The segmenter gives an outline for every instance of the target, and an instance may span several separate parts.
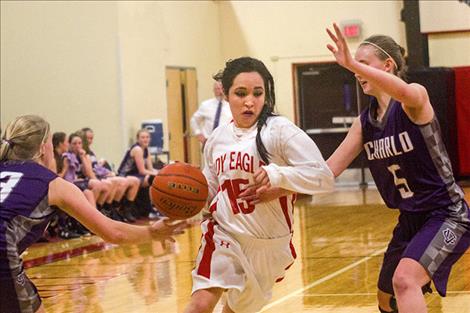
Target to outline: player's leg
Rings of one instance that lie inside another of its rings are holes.
[[[202,238],[200,248],[196,260],[196,265],[192,272],[193,284],[191,300],[184,313],[203,312],[213,312],[223,293],[238,290],[238,293],[245,290],[247,277],[245,269],[241,263],[247,263],[247,260],[242,261],[245,257],[244,253],[239,243],[229,234],[221,230],[217,224],[211,219],[207,219],[201,223]],[[231,312],[230,310],[223,312]]]
[[[113,201],[120,202],[122,199],[126,191],[129,186],[128,182],[125,177],[116,176],[107,178],[108,179],[112,182],[115,187],[115,193],[113,199]]]
[[[104,185],[105,186],[104,189],[108,191],[105,197],[105,202],[109,204],[110,205],[112,204],[117,191],[117,187],[118,187],[116,183],[112,181],[107,179],[102,179],[104,180],[99,180],[99,183]]]
[[[184,312],[187,313],[208,313],[213,312],[214,309],[219,300],[222,295],[224,290],[221,288],[210,288],[208,289],[201,289],[196,291],[192,294],[190,302],[186,308]],[[225,311],[224,307],[224,312],[228,313],[233,311]]]
[[[90,179],[88,182],[88,186],[90,190],[94,193],[94,196],[98,205],[102,206],[104,204],[107,197],[111,190],[107,184],[104,184],[100,181],[96,179]]]
[[[422,286],[426,285],[431,279],[426,271],[421,264],[414,260],[409,258],[403,258],[400,262],[393,277],[393,287],[396,295],[398,308],[400,313],[423,313],[427,312],[426,303],[422,291]]]
[[[140,185],[140,181],[137,177],[133,176],[127,176],[125,178],[129,186],[126,192],[126,199],[129,201],[135,201],[135,199],[139,190]]]
[[[229,304],[225,304],[223,309],[222,313],[236,313],[232,310],[231,310],[229,306],[227,305]]]
[[[92,191],[88,189],[84,189],[86,190],[83,190],[85,197],[91,205],[95,208],[96,208],[96,203],[94,195]]]
[[[121,202],[128,215],[128,218],[131,217],[135,220],[138,218],[140,214],[135,202],[140,186],[140,181],[138,177],[132,176],[126,176],[128,177],[123,177],[126,181],[127,187],[124,198]]]
[[[383,291],[379,289],[377,295],[379,306],[379,311],[382,313],[397,313],[398,311],[395,297],[391,294]]]
[[[447,283],[452,266],[467,250],[470,244],[470,211],[465,202],[461,201],[450,206],[425,213],[425,223],[416,230],[418,230],[408,245],[393,276],[393,285],[400,313],[415,312],[427,312],[424,298],[421,293],[430,289],[425,285],[432,279],[435,287],[441,296],[445,296]],[[423,285],[426,289],[422,290]]]
[[[111,182],[115,191],[112,196],[112,210],[115,210],[121,217],[124,221],[133,223],[137,219],[131,214],[131,210],[128,206],[126,201],[123,202],[122,200],[129,186],[128,180],[126,178],[119,176],[107,177],[106,180]]]
[[[13,312],[46,312],[40,310],[42,302],[36,287],[33,283],[27,276],[24,270],[22,262],[19,257],[12,252],[3,260],[1,260],[0,264],[4,275],[0,275],[0,313]],[[8,268],[13,265],[14,269]],[[6,246],[2,244],[2,249]]]
[[[395,297],[395,295],[385,292],[379,289],[377,295],[379,306],[379,311],[382,313],[397,313],[398,311],[397,301]],[[421,288],[423,296],[427,293],[432,293],[431,284],[431,282],[430,281]]]
[[[401,233],[407,232],[403,229],[405,223],[400,223],[394,228],[393,236],[384,255],[381,269],[379,274],[377,298],[378,302],[378,308],[381,313],[397,313],[398,310],[394,293],[392,281],[393,275],[400,261],[402,253],[406,247],[408,241],[403,240],[405,236]]]
[[[142,182],[141,186],[144,187],[150,187],[148,186],[152,185],[153,180],[155,177],[155,175],[145,175],[145,176]]]

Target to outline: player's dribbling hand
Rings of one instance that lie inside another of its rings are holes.
[[[340,29],[336,23],[333,23],[333,27],[335,32],[335,35],[328,27],[326,30],[329,36],[332,40],[335,43],[336,47],[331,44],[327,44],[327,48],[332,52],[338,64],[344,67],[349,69],[350,66],[354,61],[349,50],[347,43]]]
[[[168,240],[175,243],[175,239],[172,236],[184,233],[184,229],[188,227],[187,221],[178,221],[172,220],[166,217],[165,217],[149,225],[150,232],[153,239],[163,241]]]

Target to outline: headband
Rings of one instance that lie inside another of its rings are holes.
[[[2,143],[3,143],[9,146],[9,148],[13,147],[14,143],[10,140],[4,139],[2,139]]]
[[[398,70],[398,66],[396,62],[392,56],[383,49],[383,48],[376,44],[368,41],[364,41],[360,44],[368,44],[373,46],[383,53],[389,58],[390,58],[395,66],[396,70]]]

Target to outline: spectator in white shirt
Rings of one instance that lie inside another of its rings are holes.
[[[228,102],[224,98],[223,88],[221,82],[215,81],[213,88],[214,96],[216,97],[203,101],[200,105],[197,111],[193,115],[191,119],[190,124],[193,135],[197,137],[198,141],[204,146],[207,139],[215,128],[221,125],[229,123],[232,119],[232,116]]]

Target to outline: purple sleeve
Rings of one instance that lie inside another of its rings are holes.
[[[76,167],[77,163],[73,161],[77,159],[76,158],[75,155],[67,152],[63,154],[63,158],[68,160],[68,167],[66,172],[63,177],[66,181],[73,182],[76,180]]]

